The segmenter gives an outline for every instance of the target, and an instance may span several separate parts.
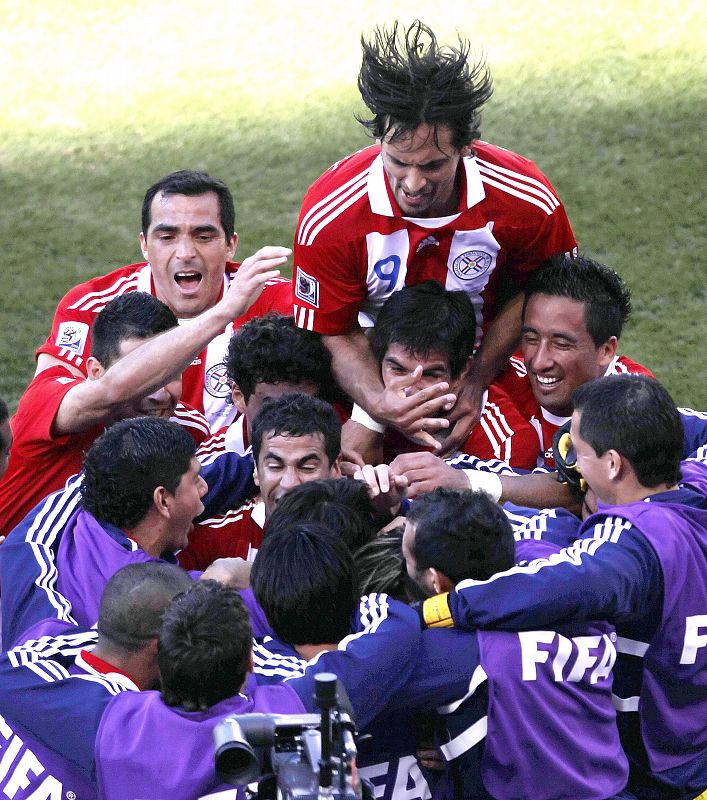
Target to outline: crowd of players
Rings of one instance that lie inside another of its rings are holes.
[[[312,711],[314,676],[333,671],[347,690],[358,729],[358,772],[382,798],[695,799],[707,790],[707,414],[677,407],[649,370],[619,352],[620,335],[631,310],[629,290],[614,270],[579,255],[569,221],[548,179],[528,160],[479,139],[479,109],[492,93],[487,67],[470,63],[468,42],[445,48],[418,22],[379,30],[364,43],[359,88],[372,117],[360,120],[377,142],[330,167],[306,192],[293,248],[266,246],[237,265],[233,198],[223,181],[188,169],[168,175],[147,190],[142,208],[141,261],[71,289],[58,305],[51,332],[37,353],[37,371],[12,418],[0,407],[0,589],[2,593],[2,654],[0,658],[0,789],[16,800],[196,798],[227,789],[214,767],[212,730],[229,713]],[[292,282],[279,276],[292,256]]]

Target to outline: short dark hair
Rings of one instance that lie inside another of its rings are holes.
[[[137,651],[158,634],[164,609],[175,595],[188,589],[192,581],[188,574],[178,566],[154,561],[127,565],[116,572],[108,581],[101,598],[97,628],[101,642],[106,641],[113,647],[129,652]]]
[[[341,538],[320,524],[298,522],[289,527],[283,526],[264,539],[253,564],[251,575],[251,584],[255,597],[262,608],[269,623],[279,638],[291,644],[318,644],[338,642],[350,632],[351,617],[356,607],[357,585],[351,552]]]
[[[275,398],[269,398],[264,401],[255,418],[252,429],[252,447],[255,461],[258,461],[263,439],[266,434],[275,435],[286,434],[295,437],[320,433],[323,437],[328,461],[333,465],[341,451],[341,423],[333,407],[323,400],[301,393],[291,393]]]
[[[151,204],[157,194],[174,195],[199,196],[213,191],[218,197],[220,220],[227,242],[233,237],[235,229],[235,210],[233,197],[227,185],[222,181],[203,172],[191,170],[181,170],[166,175],[148,189],[143,200],[141,215],[142,232],[146,237],[151,221]]]
[[[629,461],[641,486],[652,488],[663,483],[672,486],[681,479],[680,465],[683,447],[683,429],[678,411],[668,391],[655,380],[646,376],[625,374],[602,377],[586,383],[576,389],[572,398],[575,411],[581,414],[579,430],[581,436],[599,456],[611,449],[615,450]]]
[[[502,509],[484,493],[437,488],[431,492],[417,497],[410,507],[406,518],[415,526],[415,535],[411,550],[419,572],[431,567],[441,572],[454,583],[467,578],[485,580],[497,572],[513,567],[515,556],[515,541],[510,523]]]
[[[359,585],[359,594],[384,593],[403,602],[410,602],[425,599],[426,595],[410,578],[407,572],[405,558],[402,551],[402,541],[404,529],[402,525],[394,529],[380,534],[357,550],[354,554],[354,564],[358,575]]]
[[[452,133],[452,145],[459,150],[480,136],[480,108],[491,96],[493,90],[490,74],[483,58],[470,67],[469,63],[470,43],[459,35],[457,47],[440,47],[432,30],[420,21],[416,20],[405,30],[396,22],[389,28],[376,28],[371,39],[362,38],[363,57],[358,79],[358,86],[362,99],[373,115],[372,119],[356,118],[377,138],[382,139],[392,133],[391,140],[411,133],[423,124],[448,126]]]
[[[535,294],[563,297],[583,303],[585,307],[585,325],[594,343],[597,348],[611,337],[620,338],[624,324],[630,316],[631,308],[630,291],[617,273],[607,266],[582,256],[572,257],[564,255],[552,258],[539,270],[533,273],[526,287],[523,308],[523,320],[530,297]]]
[[[162,682],[162,698],[167,705],[180,706],[189,711],[204,711],[219,702],[240,692],[247,675],[252,644],[252,631],[248,611],[237,591],[212,580],[196,581],[187,591],[176,596],[164,612],[158,640],[157,658]]]
[[[118,358],[121,343],[128,339],[147,339],[178,326],[178,319],[167,305],[150,294],[143,292],[128,292],[113,299],[101,310],[94,320],[91,331],[91,354],[106,370]]]
[[[196,447],[195,442],[182,426],[161,418],[144,417],[119,421],[106,430],[89,449],[85,458],[81,488],[83,507],[100,522],[112,524],[122,528],[130,528],[143,519],[152,505],[154,489],[163,485],[171,494],[175,492],[182,477],[189,469]]]
[[[9,412],[8,407],[5,401],[0,397],[0,424],[4,423],[9,417]],[[2,446],[2,442],[0,440],[0,446]]]
[[[282,527],[289,527],[295,522],[314,522],[319,523],[342,538],[352,552],[371,540],[377,532],[376,513],[365,483],[349,477],[342,477],[311,481],[295,486],[280,498],[265,527],[264,539]]]
[[[431,280],[412,286],[407,286],[393,293],[382,306],[370,336],[372,349],[378,362],[382,362],[389,347],[393,344],[400,345],[412,354],[427,357],[432,351],[439,351],[448,357],[451,376],[456,377],[461,373],[473,352],[476,332],[475,312],[469,296],[464,291],[449,291],[435,281]]]
[[[255,390],[258,383],[276,383],[286,382],[294,384],[310,382],[325,390],[333,383],[331,369],[331,355],[317,334],[297,327],[293,317],[271,314],[250,320],[233,334],[228,347],[227,366],[228,375],[237,385],[247,402]]]

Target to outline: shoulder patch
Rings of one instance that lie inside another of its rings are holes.
[[[306,273],[298,266],[296,272],[294,293],[297,298],[319,309],[319,281]]]
[[[60,324],[57,336],[55,342],[56,346],[77,354],[82,355],[86,344],[89,331],[89,325],[85,323],[76,321],[68,321]]]

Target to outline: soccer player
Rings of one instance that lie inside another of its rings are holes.
[[[174,552],[185,546],[193,519],[205,510],[202,501],[207,489],[199,463],[194,456],[195,443],[182,427],[166,420],[151,417],[124,420],[113,425],[96,441],[87,454],[83,473],[69,480],[65,489],[53,494],[37,506],[8,537],[0,550],[0,585],[2,589],[3,643],[12,645],[23,631],[41,619],[50,617],[89,627],[96,622],[101,593],[108,580],[122,565],[160,560],[175,562]],[[252,461],[246,458],[241,484],[249,482]],[[233,491],[237,491],[238,476],[232,474]]]
[[[0,771],[0,787],[18,800],[69,797],[84,800],[96,797],[95,776],[77,766],[77,757],[86,753],[85,730],[77,721],[81,714],[80,706],[99,694],[108,700],[115,694],[154,688],[159,679],[157,660],[157,637],[164,609],[175,595],[188,589],[193,582],[183,571],[171,565],[151,563],[129,565],[118,571],[107,584],[101,600],[97,630],[79,629],[70,625],[67,631],[54,619],[34,627],[21,645],[0,657],[0,722],[5,769]],[[58,737],[53,726],[56,720],[67,725],[60,734],[65,751],[62,755],[53,746]],[[44,684],[49,688],[62,680],[66,688],[57,695],[42,690]]]
[[[96,314],[114,297],[132,291],[148,292],[164,302],[180,321],[193,318],[216,305],[225,293],[240,265],[232,262],[237,243],[233,197],[224,182],[203,173],[187,169],[166,175],[146,191],[142,206],[140,245],[146,261],[118,269],[74,287],[61,300],[55,314],[50,335],[37,352],[37,373],[57,363],[64,364],[75,376],[87,375],[86,355],[90,350],[90,329]],[[290,283],[272,276],[258,302],[250,309],[240,309],[202,344],[184,375],[183,400],[206,416],[213,430],[219,430],[233,418],[233,408],[228,402],[230,391],[223,364],[226,348],[233,329],[247,319],[274,310],[291,313]],[[276,258],[281,265],[291,250],[279,247],[265,247],[244,261],[244,265],[255,259]]]
[[[253,712],[276,713],[301,713],[305,709],[296,692],[288,686],[256,687],[244,694],[251,657],[251,632],[247,612],[237,593],[212,581],[200,581],[175,597],[164,612],[156,645],[152,639],[152,658],[156,653],[162,691],[131,692],[107,679],[84,680],[80,675],[71,675],[49,652],[30,662],[21,647],[0,658],[0,696],[3,712],[35,740],[40,740],[55,758],[71,762],[92,791],[79,797],[132,800],[139,794],[158,800],[191,800],[214,788],[229,788],[216,776],[213,751],[213,729],[216,721],[227,715]],[[13,769],[14,779],[7,792],[23,785],[30,771],[39,772],[36,761],[24,755]],[[58,781],[44,786],[44,796],[58,796]],[[159,758],[155,757],[155,745],[160,744]]]
[[[13,420],[15,443],[8,473],[0,486],[0,533],[8,533],[40,499],[61,487],[69,476],[80,471],[83,453],[104,428],[115,420],[141,414],[170,417],[180,396],[182,371],[208,342],[234,317],[249,307],[268,281],[279,274],[275,268],[285,260],[279,256],[270,257],[264,252],[245,262],[228,290],[216,304],[198,317],[177,328],[175,316],[162,302],[144,293],[133,293],[117,297],[96,317],[97,337],[86,365],[89,380],[73,375],[65,365],[58,364],[44,371],[32,381]],[[183,409],[176,419],[189,425],[194,421]]]
[[[189,536],[189,543],[179,555],[179,561],[186,569],[205,569],[218,558],[231,557],[253,561],[261,543],[265,524],[279,501],[288,491],[304,482],[340,476],[341,424],[332,406],[324,401],[306,394],[285,394],[264,401],[253,423],[252,438],[255,483],[259,490],[258,496],[242,505],[202,519]],[[216,467],[223,455],[211,462]]]
[[[556,555],[502,572],[485,581],[461,581],[452,592],[425,602],[424,619],[438,625],[455,623],[464,627],[514,629],[601,618],[613,620],[619,636],[613,690],[622,742],[632,768],[628,788],[643,798],[695,797],[707,787],[707,692],[704,679],[707,669],[707,639],[703,633],[707,614],[707,496],[707,466],[691,460],[689,482],[681,481],[680,466],[684,431],[672,400],[662,386],[646,376],[607,376],[581,386],[574,394],[571,435],[580,471],[600,502],[597,512],[582,523],[577,543]]]
[[[452,392],[456,392],[471,367],[476,324],[472,302],[465,292],[445,290],[436,280],[404,287],[390,296],[381,309],[370,335],[371,348],[379,365],[383,384],[390,389],[404,385],[400,391],[408,396],[416,395],[440,380],[448,383]],[[459,450],[484,459],[493,458],[508,462],[513,467],[530,468],[536,466],[537,442],[533,428],[521,415],[508,395],[493,384],[483,394],[481,418]],[[390,430],[379,435],[382,448],[381,460],[387,463],[401,453],[421,450],[422,446],[414,444],[397,431]],[[347,422],[344,429],[359,425],[355,420],[357,413],[354,409],[353,419]],[[442,440],[447,431],[443,430],[436,435]],[[364,456],[366,463],[377,462]]]
[[[196,456],[204,465],[223,452],[245,453],[250,445],[250,435],[253,422],[263,400],[283,394],[298,392],[327,398],[333,383],[331,371],[331,357],[318,336],[295,326],[293,317],[272,313],[251,320],[235,331],[229,343],[226,362],[227,375],[231,385],[231,397],[239,416],[228,426],[215,433],[200,445]]]
[[[379,29],[371,40],[362,39],[363,57],[357,85],[373,117],[361,121],[377,143],[337,162],[310,187],[303,201],[295,238],[293,281],[295,317],[299,325],[322,334],[332,354],[335,377],[346,392],[377,421],[390,424],[428,444],[435,444],[430,434],[449,425],[454,426],[444,446],[451,452],[465,441],[480,415],[483,393],[517,345],[520,333],[521,290],[536,267],[551,255],[575,251],[576,243],[563,207],[545,176],[527,159],[479,140],[480,107],[491,97],[491,79],[483,62],[469,65],[469,43],[460,38],[458,48],[441,47],[432,31],[418,20],[408,28]],[[451,397],[444,383],[435,384],[436,409],[449,410],[456,400],[448,420],[413,411],[405,399],[385,391],[362,328],[371,325],[386,298],[397,289],[429,279],[468,293],[474,305],[478,340],[484,339],[457,397]]]

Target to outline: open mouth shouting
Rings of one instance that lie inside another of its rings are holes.
[[[187,295],[192,295],[197,294],[202,283],[203,277],[198,271],[192,270],[182,270],[175,273],[174,278],[175,281],[179,287],[181,292]]]

